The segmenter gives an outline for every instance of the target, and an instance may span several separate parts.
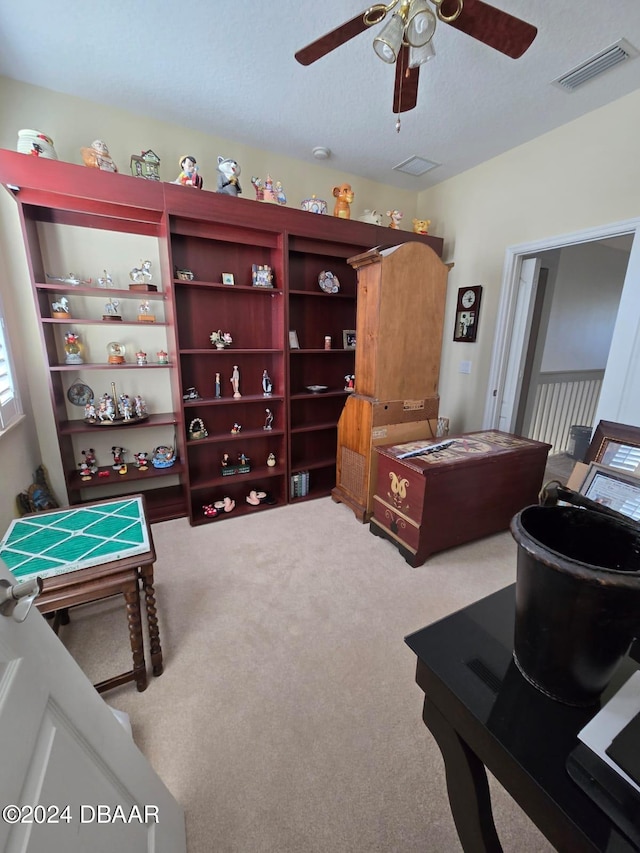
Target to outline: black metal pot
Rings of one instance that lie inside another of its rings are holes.
[[[640,636],[640,530],[636,524],[621,516],[570,506],[530,506],[518,513],[511,521],[511,532],[518,545],[514,660],[524,677],[548,696],[571,705],[589,705],[597,702],[634,637]]]

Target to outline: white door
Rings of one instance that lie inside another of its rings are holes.
[[[541,262],[539,258],[522,260],[515,302],[513,324],[502,396],[498,408],[499,414],[498,429],[508,432],[513,432],[516,418],[530,336],[531,322],[539,276]]]
[[[19,623],[10,616],[0,614],[0,820],[0,850],[9,853],[186,853],[186,843],[183,811],[122,726],[33,605],[25,622]],[[0,578],[15,584],[15,580],[0,560]]]
[[[637,230],[630,254],[618,311],[594,424],[602,420],[640,426],[640,325],[637,320],[640,315],[640,241]]]

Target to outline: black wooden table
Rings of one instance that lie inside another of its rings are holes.
[[[606,851],[619,853],[638,849],[619,828],[569,776],[565,764],[578,743],[577,733],[601,707],[573,708],[546,697],[524,680],[512,660],[515,595],[515,583],[407,637],[405,641],[418,657],[416,681],[425,694],[423,718],[438,744],[444,758],[450,806],[462,845],[466,852],[502,851],[494,824],[486,772],[487,768],[559,852]],[[639,665],[626,656],[600,703],[605,703]]]

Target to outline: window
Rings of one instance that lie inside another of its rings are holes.
[[[0,305],[0,431],[5,430],[20,418],[22,411],[19,396],[15,384],[11,355],[6,334],[6,323],[1,302]]]

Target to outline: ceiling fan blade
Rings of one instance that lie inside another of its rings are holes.
[[[516,59],[523,55],[535,39],[537,32],[536,27],[480,0],[464,0],[463,10],[457,19],[447,23],[455,28],[510,57]],[[441,14],[445,17],[454,13],[457,6],[457,0],[443,0],[440,8]]]
[[[296,52],[295,59],[301,64],[306,66],[311,64],[335,49],[366,30],[368,26],[364,20],[364,13],[361,14],[326,34],[310,44]]]
[[[393,103],[393,111],[395,114],[409,111],[415,108],[417,104],[418,85],[419,75],[419,66],[412,68],[409,67],[409,46],[403,45],[398,55],[396,62],[396,70]]]

